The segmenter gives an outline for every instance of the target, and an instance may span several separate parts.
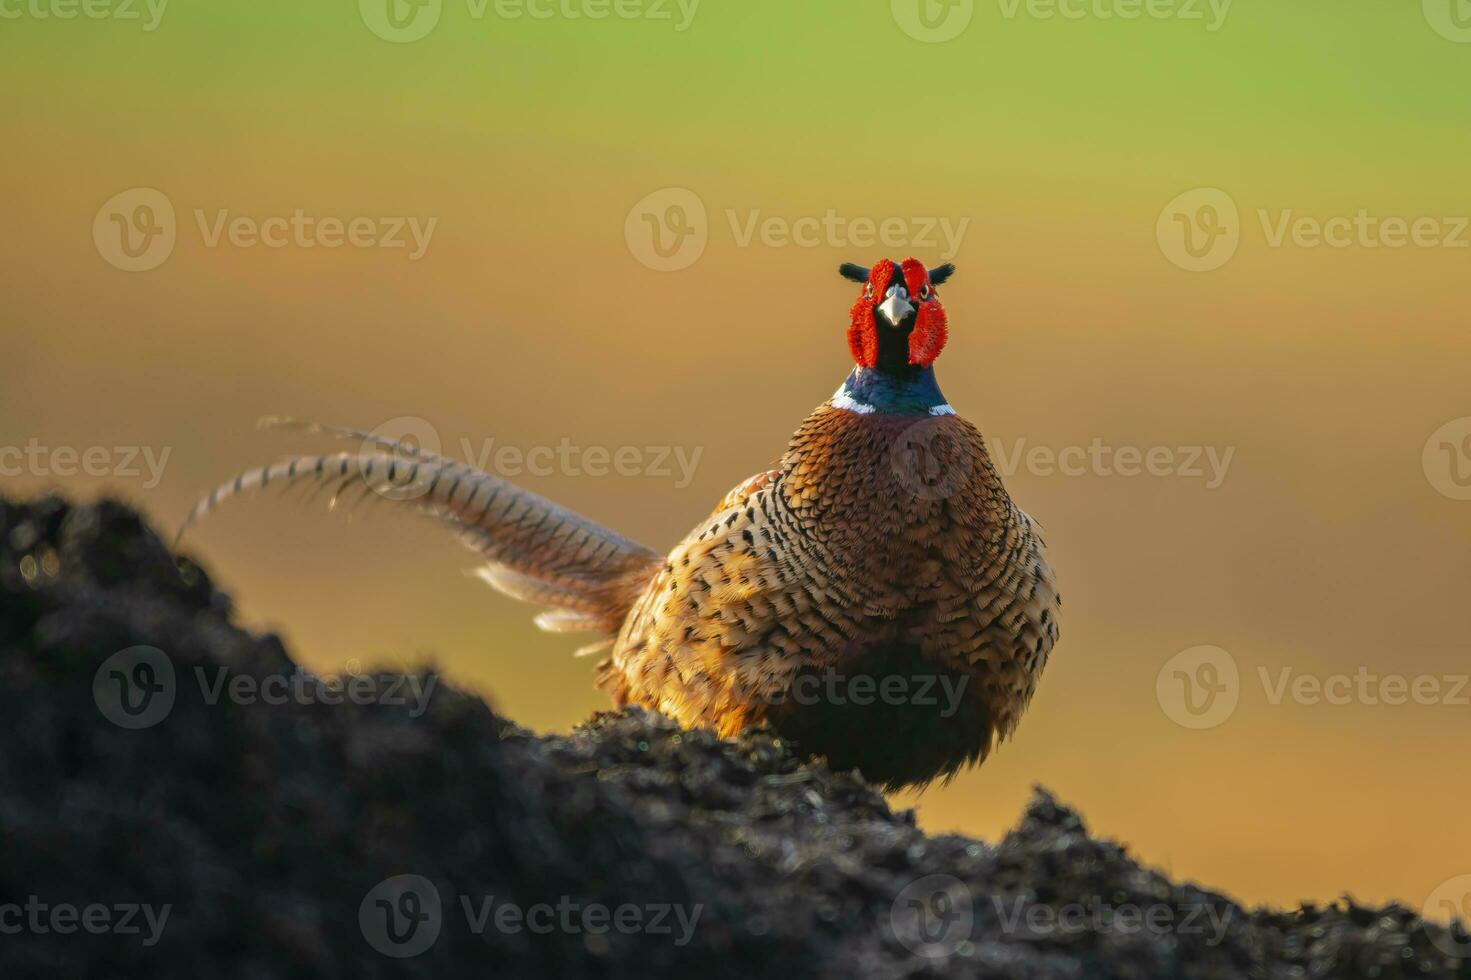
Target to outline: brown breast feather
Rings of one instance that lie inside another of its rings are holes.
[[[936,762],[946,775],[963,762],[983,759],[995,734],[1008,735],[1025,707],[1057,634],[1057,590],[1033,521],[1010,501],[977,429],[957,416],[864,415],[823,405],[803,422],[779,466],[737,487],[710,517],[673,550],[627,618],[599,680],[619,703],[653,708],[689,726],[709,726],[727,736],[798,710],[783,697],[800,671],[843,670],[846,664],[884,671],[865,657],[870,651],[904,646],[935,670],[963,675],[978,720],[960,759]],[[913,779],[891,779],[896,785],[937,775],[918,771]]]

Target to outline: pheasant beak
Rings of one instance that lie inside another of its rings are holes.
[[[889,289],[885,300],[876,308],[892,326],[897,327],[911,314],[915,311],[915,307],[910,303],[907,289],[901,285],[895,285]]]

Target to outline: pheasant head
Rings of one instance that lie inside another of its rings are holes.
[[[847,340],[856,366],[831,400],[836,407],[859,413],[953,414],[938,387],[932,367],[947,340],[947,316],[936,289],[953,275],[955,268],[949,263],[930,271],[914,257],[899,263],[886,258],[870,268],[847,262],[839,270],[845,278],[862,284],[862,292],[851,309]]]
[[[947,337],[947,318],[936,289],[954,273],[955,267],[948,263],[932,271],[912,257],[900,263],[885,258],[869,269],[849,262],[839,268],[845,278],[862,284],[862,292],[852,308],[848,339],[850,350],[858,366],[904,377],[930,367],[941,352]]]

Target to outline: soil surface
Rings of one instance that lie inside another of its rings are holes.
[[[1091,836],[1079,815],[1040,789],[1014,829],[998,842],[925,834],[854,773],[834,773],[763,733],[726,742],[642,712],[600,715],[568,735],[539,736],[521,729],[432,671],[321,679],[299,669],[275,636],[252,634],[233,624],[230,601],[195,563],[175,555],[137,513],[113,501],[80,507],[54,497],[0,506],[0,977],[625,977],[1366,978],[1471,977],[1471,936],[1425,923],[1409,908],[1337,904],[1286,911],[1245,909],[1220,894],[1140,866],[1120,844]]]

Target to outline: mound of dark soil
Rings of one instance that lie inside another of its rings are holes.
[[[1426,924],[1405,907],[1363,908],[1350,902],[1289,912],[1248,911],[1219,895],[1139,866],[1120,845],[1091,837],[1077,815],[1040,790],[1017,827],[999,843],[926,835],[855,775],[803,762],[778,740],[757,734],[728,743],[641,712],[600,716],[567,736],[536,737],[433,674],[374,674],[325,682],[298,669],[275,636],[254,636],[232,624],[230,604],[195,564],[172,554],[136,513],[114,502],[82,507],[52,498],[0,506],[0,975],[93,977],[761,977],[1471,977],[1471,938]]]

